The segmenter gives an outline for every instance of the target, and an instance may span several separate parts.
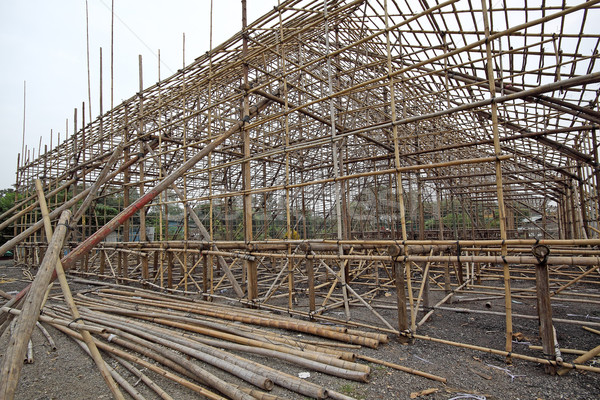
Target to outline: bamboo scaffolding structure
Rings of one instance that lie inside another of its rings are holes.
[[[16,261],[29,268],[39,265],[48,251],[33,182],[40,178],[52,221],[65,210],[79,207],[71,224],[75,232],[61,265],[74,276],[101,279],[109,288],[96,299],[77,297],[82,305],[139,318],[143,312],[161,323],[222,332],[241,338],[236,347],[271,342],[275,352],[288,345],[301,350],[299,341],[263,332],[276,327],[342,341],[347,345],[378,346],[388,338],[351,330],[353,326],[411,338],[435,310],[451,309],[443,305],[460,296],[460,302],[501,299],[505,310],[467,310],[504,318],[505,356],[511,356],[513,318],[541,318],[546,356],[555,345],[549,327],[564,322],[550,313],[550,301],[584,306],[597,305],[600,280],[600,181],[597,131],[600,126],[598,99],[600,34],[593,21],[600,19],[600,0],[547,5],[540,16],[537,3],[508,8],[502,2],[450,0],[433,4],[403,0],[368,2],[361,0],[285,0],[253,22],[247,20],[247,3],[242,1],[241,30],[221,44],[213,47],[211,6],[209,51],[166,78],[159,73],[158,83],[144,86],[141,56],[139,60],[139,91],[118,105],[113,104],[113,49],[111,36],[111,108],[97,116],[75,110],[74,133],[45,151],[31,152],[24,145],[17,161],[15,206],[0,216],[0,230],[12,226],[15,238],[0,246],[0,255],[12,248]],[[544,305],[537,316],[513,313],[513,298],[528,301],[538,298]],[[4,329],[25,295],[26,289],[2,306],[0,320]],[[531,250],[545,245],[551,253],[541,262]],[[127,291],[127,285],[164,292],[156,297],[143,290]],[[236,334],[236,323],[261,325]],[[223,304],[228,301],[246,307],[243,312]],[[124,314],[123,307],[139,306],[137,313]],[[96,328],[80,324],[71,326],[91,332]],[[307,350],[325,354],[320,344]],[[159,318],[169,307],[174,314]],[[321,327],[315,321],[339,325]],[[186,312],[200,321],[193,325]],[[199,302],[183,299],[195,295]],[[347,351],[342,360],[355,356]]]

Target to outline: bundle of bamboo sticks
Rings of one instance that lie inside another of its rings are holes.
[[[97,289],[91,293],[79,293],[74,299],[79,319],[73,323],[72,307],[62,301],[62,296],[51,296],[44,308],[43,321],[74,339],[85,349],[82,332],[94,332],[94,346],[113,357],[163,399],[171,399],[170,395],[140,369],[145,368],[173,381],[209,399],[277,399],[281,397],[268,393],[276,386],[310,398],[350,399],[346,395],[256,361],[262,357],[284,363],[289,370],[312,371],[352,381],[368,383],[371,369],[368,365],[357,362],[357,358],[385,365],[445,383],[444,378],[369,357],[358,356],[350,350],[364,346],[374,348],[389,341],[387,335],[342,327],[318,324],[259,310],[203,301],[184,296],[158,293],[142,289],[108,288]],[[134,398],[143,398],[140,393],[105,362],[105,367],[117,383]],[[216,370],[225,371],[232,381],[222,378],[223,373]],[[19,315],[19,310],[5,308],[9,312]]]

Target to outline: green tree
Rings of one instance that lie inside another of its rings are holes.
[[[14,206],[16,197],[17,195],[13,189],[2,189],[0,192],[0,214],[2,214]],[[0,231],[0,245],[5,243],[13,237],[13,230],[12,226],[9,226]],[[4,221],[4,219],[1,221],[0,222]]]

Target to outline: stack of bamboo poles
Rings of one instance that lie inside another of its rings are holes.
[[[139,370],[145,368],[173,381],[209,399],[277,399],[281,397],[269,393],[276,385],[305,397],[316,398],[351,399],[331,389],[280,371],[251,359],[252,355],[286,363],[291,370],[312,371],[358,382],[368,382],[371,367],[355,361],[359,357],[371,362],[378,363],[445,383],[444,378],[368,357],[358,356],[350,350],[363,346],[374,348],[388,342],[388,337],[383,334],[333,326],[327,326],[277,315],[263,311],[195,300],[188,297],[158,293],[140,289],[102,288],[92,294],[79,293],[76,297],[78,321],[73,322],[72,308],[62,302],[60,297],[50,297],[43,311],[43,321],[76,340],[84,349],[82,331],[94,333],[93,342],[97,348],[109,354],[146,384],[162,399],[171,399],[170,395]],[[115,381],[135,399],[144,398],[112,368],[105,364]],[[222,370],[234,378],[227,382],[216,369]],[[17,315],[19,310],[7,309]],[[320,337],[310,339],[304,335]]]

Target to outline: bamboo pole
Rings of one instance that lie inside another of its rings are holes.
[[[568,373],[572,369],[579,369],[590,370],[581,365],[580,365],[590,360],[599,354],[600,354],[600,345],[580,356],[576,358],[570,366],[563,365],[563,368],[560,368],[557,373],[558,375],[562,376]],[[594,372],[600,372],[599,367],[594,369],[599,370]]]
[[[166,400],[174,400],[172,397],[153,381],[146,375],[129,362],[115,355],[110,355],[121,364],[126,369],[142,381],[157,394],[161,399]]]
[[[416,339],[425,340],[473,350],[501,356],[509,358],[509,352],[490,348],[452,341],[417,334],[411,336]],[[524,355],[512,352],[510,357],[541,364],[557,366],[557,362],[552,360]],[[562,363],[561,366],[568,370],[571,369],[579,369],[592,372],[600,373],[600,368],[581,365],[573,363]],[[600,351],[600,345],[595,350]]]
[[[137,389],[127,381],[113,368],[108,364],[106,362],[102,361],[104,363],[103,368],[108,371],[112,379],[118,383],[130,396],[136,400],[146,400]],[[87,344],[79,340],[74,339],[79,346],[89,355],[93,358],[90,348]],[[122,394],[120,398],[124,398]]]
[[[18,381],[27,344],[40,313],[40,306],[46,289],[51,280],[52,272],[59,258],[60,253],[67,230],[67,226],[72,212],[66,210],[61,215],[56,231],[51,240],[47,251],[34,281],[31,285],[31,290],[25,300],[22,312],[17,321],[15,332],[11,337],[4,358],[0,372],[0,392],[3,398],[9,400],[13,400]]]
[[[372,357],[363,355],[359,355],[358,358],[369,362],[377,364],[386,366],[392,368],[415,375],[420,376],[446,384],[448,379],[441,377],[421,371],[399,365],[399,364],[389,362],[382,360],[377,359]]]
[[[216,394],[200,386],[186,380],[156,365],[113,346],[94,339],[96,345],[103,350],[127,360],[134,362],[154,372],[188,388],[205,397],[211,400],[226,400],[226,398]],[[55,328],[70,336],[77,338],[81,340],[81,336],[76,332],[66,327],[56,324]],[[110,340],[127,348],[132,348],[129,343],[117,337],[115,337]],[[178,364],[170,362],[163,357],[157,356],[162,364],[168,364],[172,369],[177,369]],[[150,355],[141,346],[134,349],[140,350],[140,354]],[[187,371],[181,367],[181,371]]]
[[[153,349],[159,349],[152,342],[180,352],[215,366],[232,374],[254,385],[263,389],[270,390],[273,388],[273,382],[269,379],[261,375],[257,372],[240,368],[224,360],[215,357],[205,352],[193,348],[186,344],[181,344],[158,334],[158,332],[147,327],[140,329],[139,325],[131,321],[124,323],[117,320],[113,317],[109,318],[97,313],[86,313],[84,318],[109,327],[108,331],[119,335],[124,338]],[[225,381],[191,363],[186,363],[204,382],[222,393],[231,397],[242,399],[248,398],[237,391],[232,389]],[[169,352],[164,355],[174,361],[177,356],[173,352]]]
[[[90,355],[96,364],[102,376],[114,397],[117,399],[125,399],[119,390],[113,378],[114,374],[102,358],[92,339],[91,334],[86,330],[81,330],[80,333]],[[80,320],[80,315],[74,301],[60,260],[57,260],[55,269],[63,294],[65,300],[69,306],[73,320]],[[38,195],[38,199],[42,213],[46,236],[50,242],[53,235],[51,224],[41,181],[38,179],[35,180],[36,191]],[[86,205],[84,200],[80,210]],[[90,195],[94,190],[93,188]]]
[[[85,198],[74,215],[72,221],[73,224],[76,224],[86,211],[91,204],[94,199],[99,188],[106,182],[106,178],[114,164],[117,162],[124,148],[123,142],[117,146],[112,154],[104,166],[98,177],[89,189]]]
[[[550,299],[549,282],[549,278],[547,265],[545,261],[551,250],[544,246],[536,246],[533,250],[534,255],[540,261],[536,266],[536,281],[537,305],[539,320],[539,328],[544,354],[544,356],[551,360],[556,360],[555,353],[555,332],[552,323],[552,311]],[[552,365],[546,365],[546,372],[553,375],[557,372]]]

